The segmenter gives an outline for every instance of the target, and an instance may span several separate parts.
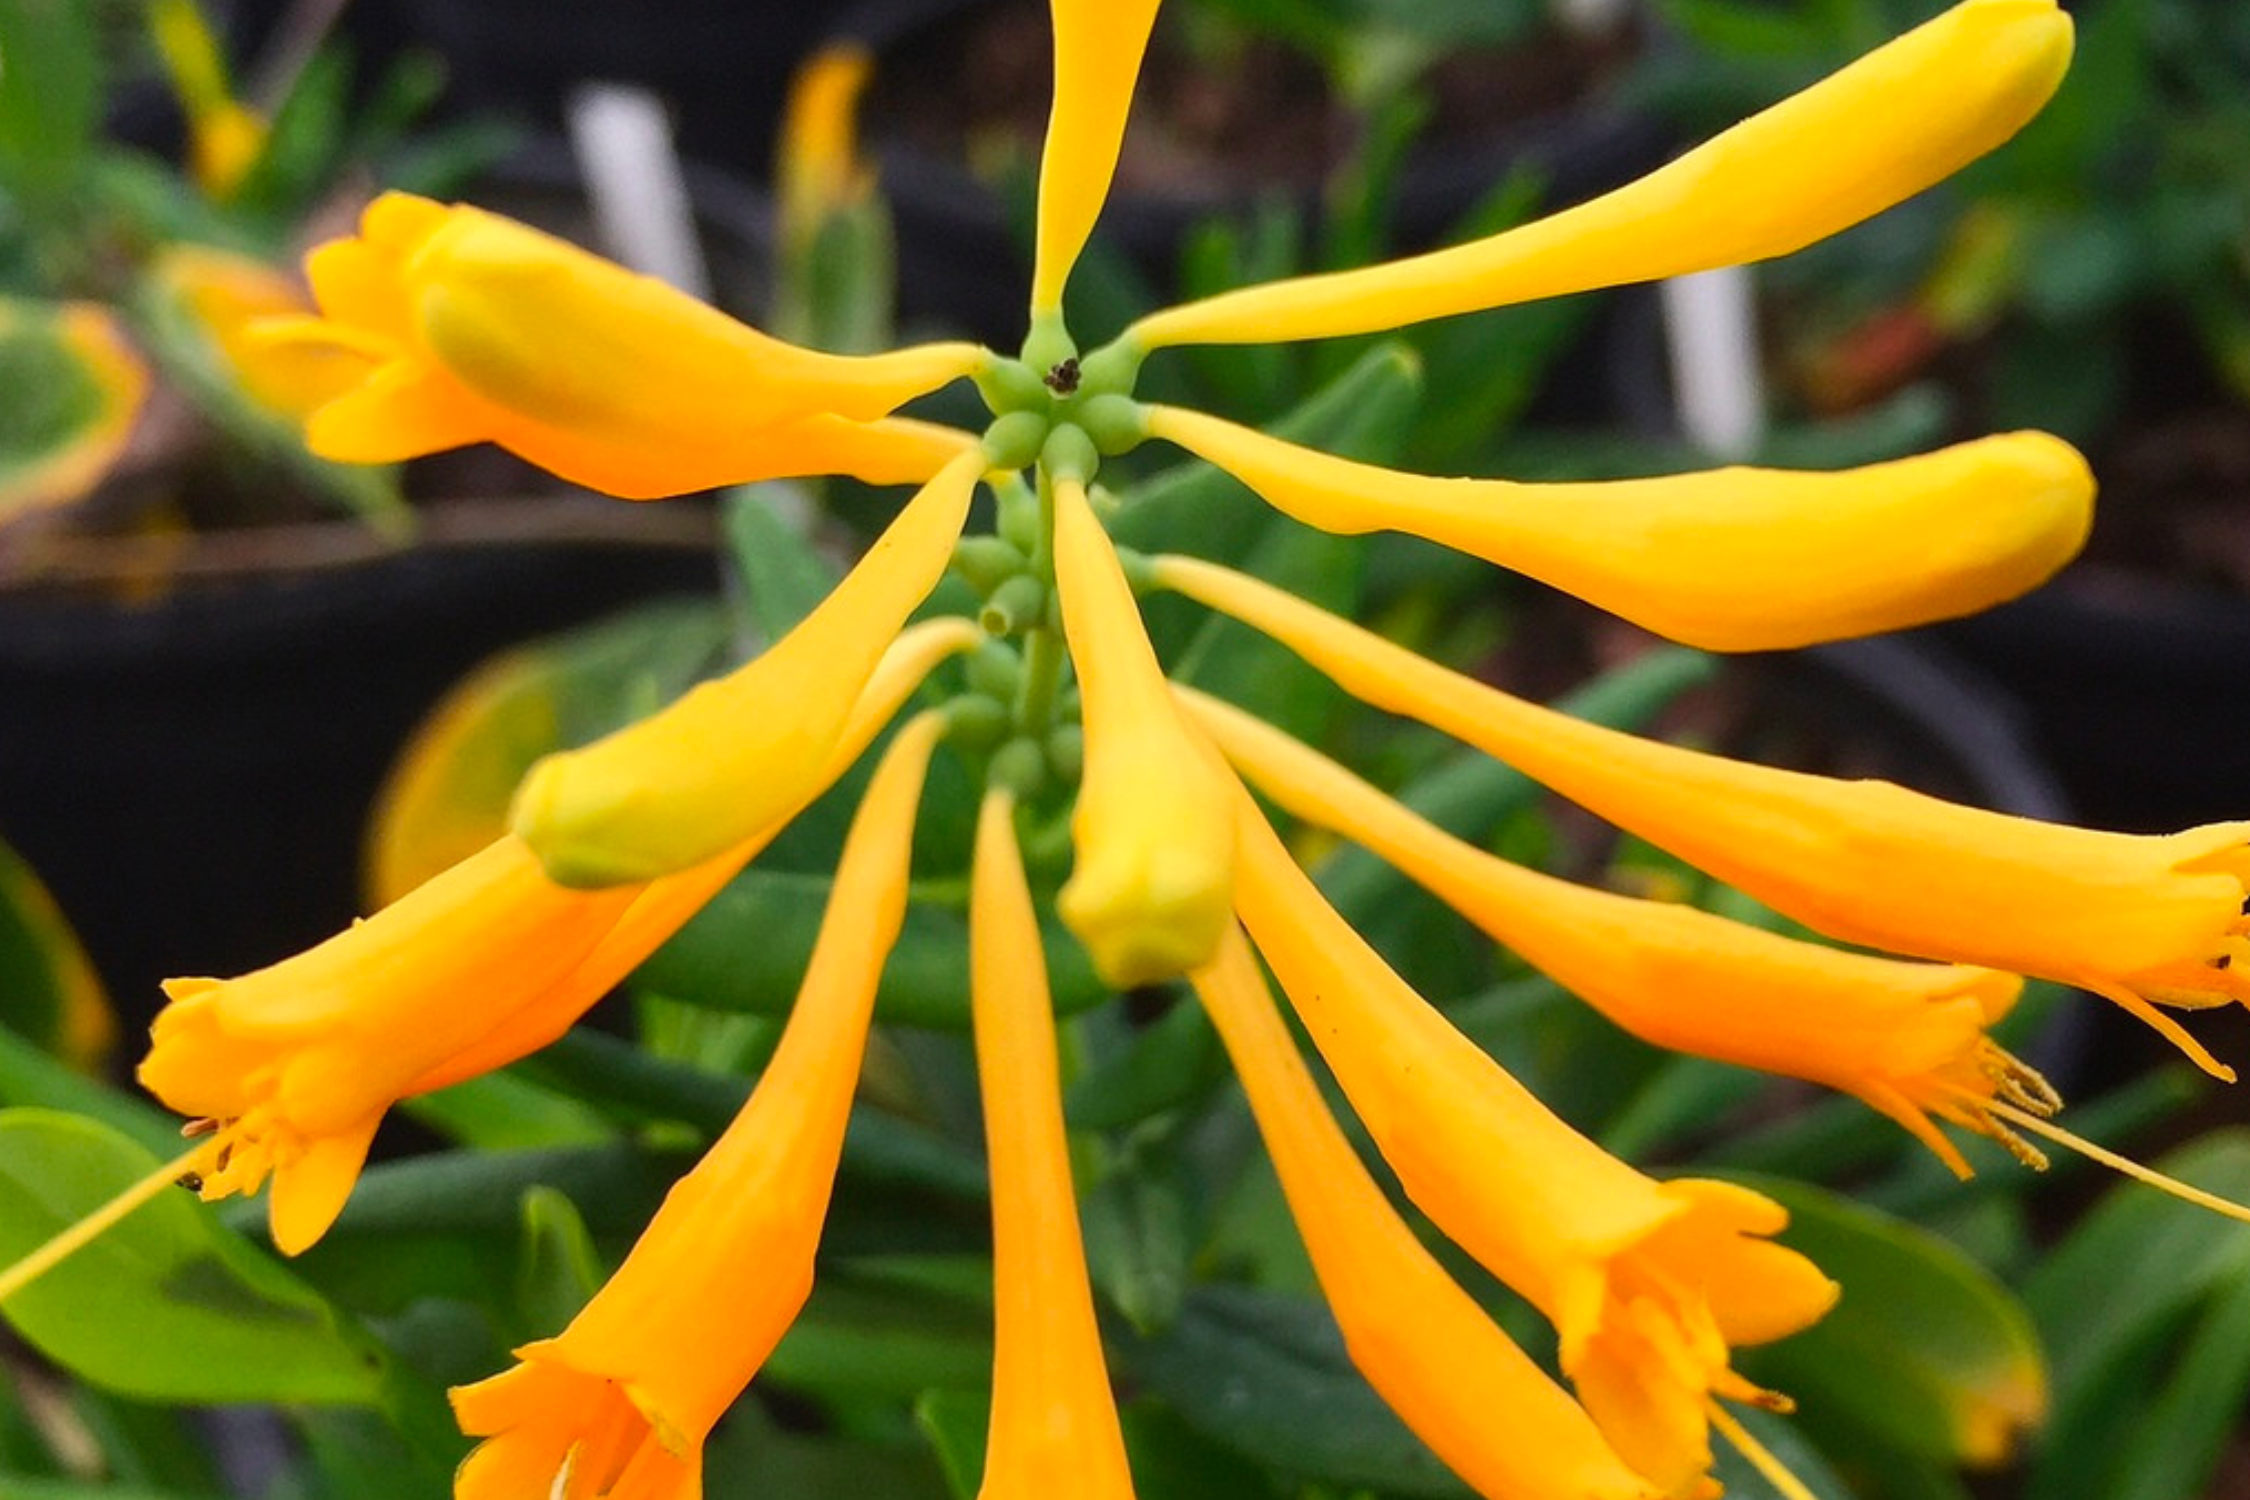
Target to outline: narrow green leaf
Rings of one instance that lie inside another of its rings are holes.
[[[937,1458],[952,1500],[977,1500],[981,1487],[990,1416],[990,1396],[968,1391],[932,1390],[920,1395],[914,1406],[915,1421]]]
[[[383,1354],[308,1285],[221,1227],[212,1213],[183,1191],[164,1193],[8,1301],[5,1314],[30,1343],[81,1378],[116,1393],[163,1401],[377,1404],[389,1374]],[[108,1127],[41,1109],[0,1111],[0,1264],[12,1262],[159,1167],[159,1159]]]
[[[1198,1287],[1162,1337],[1129,1345],[1126,1363],[1143,1388],[1161,1397],[1190,1424],[1227,1447],[1272,1468],[1348,1490],[1365,1486],[1388,1495],[1456,1499],[1470,1492],[1386,1407],[1351,1364],[1340,1335],[1323,1304],[1232,1286]]]
[[[130,1095],[100,1083],[72,1069],[24,1039],[0,1027],[0,1107],[35,1107],[95,1119],[162,1158],[182,1150],[177,1121]]]
[[[616,1131],[597,1111],[570,1096],[545,1087],[511,1070],[488,1074],[404,1102],[400,1108],[412,1118],[456,1142],[486,1150],[515,1150],[601,1143],[615,1137]]]
[[[1200,1006],[1181,999],[1123,1048],[1073,1081],[1066,1090],[1066,1110],[1073,1128],[1115,1130],[1189,1103],[1231,1075],[1218,1035]]]
[[[780,480],[731,489],[723,498],[722,517],[731,563],[740,582],[740,610],[754,640],[767,643],[780,639],[826,597],[843,575],[833,560],[820,553],[801,528],[783,517],[806,515],[810,499],[802,486]]]
[[[100,38],[90,0],[10,0],[0,7],[0,184],[40,209],[53,206],[75,176],[98,127],[102,93]]]
[[[672,999],[723,1010],[779,1014],[793,1005],[833,884],[827,875],[753,868],[738,877],[636,971],[635,982]],[[880,979],[876,1013],[887,1021],[960,1030],[969,1027],[967,916],[956,906],[918,898],[909,902],[901,936]],[[1070,1014],[1101,1002],[1109,995],[1074,938],[1052,923],[1042,925],[1057,1013]]]
[[[522,1197],[523,1238],[515,1291],[523,1326],[531,1338],[551,1337],[563,1330],[599,1289],[606,1275],[584,1220],[569,1197],[551,1187],[535,1184]]]

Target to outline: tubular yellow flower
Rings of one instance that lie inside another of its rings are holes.
[[[1467,244],[1364,268],[1270,283],[1163,310],[1134,324],[1126,338],[1141,350],[1191,343],[1274,342],[1366,332],[1549,296],[1673,276],[1786,254],[1841,231],[1926,188],[2002,143],[2034,115],[2058,85],[2071,56],[2071,22],[2052,0],[1966,0],[1814,86],[1754,116],[1637,182],[1536,222]]]
[[[1012,798],[1005,792],[987,793],[980,812],[971,888],[971,968],[975,1040],[992,1180],[996,1333],[992,1412],[980,1500],[1131,1500],[1133,1492],[1086,1271],[1061,1104],[1055,1029],[1038,926],[1015,841]]]
[[[1386,858],[1491,936],[1583,998],[1619,1026],[1657,1046],[1816,1082],[1852,1094],[1900,1123],[1963,1177],[1969,1166],[1930,1116],[2012,1143],[2011,1133],[1986,1108],[1994,1099],[2043,1112],[2056,1103],[2041,1079],[1992,1041],[1985,1029],[2009,1012],[2021,990],[2019,978],[1987,969],[1900,961],[1835,950],[1747,926],[1683,904],[1644,900],[1587,888],[1521,867],[1453,838],[1312,749],[1241,712],[1200,694],[1186,697],[1200,725],[1258,788],[1294,815],[1351,838]]]
[[[263,152],[270,132],[264,118],[232,97],[225,64],[215,37],[194,0],[153,0],[148,17],[157,47],[188,117],[193,175],[208,196],[220,202],[232,197]]]
[[[1525,1356],[1446,1273],[1395,1213],[1330,1116],[1274,1005],[1239,929],[1229,927],[1213,963],[1192,978],[1240,1076],[1311,1260],[1355,1363],[1378,1393],[1443,1461],[1488,1500],[1621,1500],[1653,1494],[1577,1404]]]
[[[774,339],[674,290],[523,225],[476,209],[391,192],[368,206],[359,237],[320,246],[306,262],[323,320],[274,330],[277,339],[322,340],[360,353],[367,363],[363,383],[314,414],[306,436],[316,453],[348,462],[389,461],[476,441],[491,440],[568,479],[638,499],[779,474],[841,471],[884,482],[926,478],[968,440],[922,424],[873,421],[903,402],[978,368],[987,356],[971,344],[935,344],[872,356],[828,355]]]
[[[94,490],[125,451],[146,400],[150,382],[148,368],[108,309],[88,301],[49,306],[0,297],[0,345],[19,339],[52,339],[73,361],[68,380],[83,383],[86,411],[65,441],[43,453],[31,454],[0,476],[0,522],[28,510],[70,503]]]
[[[272,1229],[276,1245],[293,1254],[318,1239],[342,1208],[382,1114],[426,1073],[473,1045],[508,1014],[561,983],[635,900],[633,889],[586,894],[555,887],[520,840],[500,841],[377,914],[293,959],[232,980],[174,979],[164,986],[170,1002],[153,1024],[153,1048],[138,1070],[141,1083],[173,1109],[233,1123],[229,1155],[202,1185],[208,1198],[253,1191],[272,1174]]]
[[[252,403],[295,423],[359,383],[367,371],[364,358],[332,345],[261,337],[259,329],[266,319],[304,317],[311,309],[310,299],[293,277],[253,258],[206,246],[181,244],[165,247],[150,264],[148,276],[161,295],[173,300],[201,329],[223,369]]]
[[[1103,979],[1120,988],[1171,978],[1207,963],[1229,921],[1234,840],[1230,780],[1208,746],[1184,727],[1143,629],[1125,575],[1078,482],[1066,479],[1055,483],[1055,566],[1065,634],[1082,686],[1086,762],[1072,825],[1078,862],[1057,901],[1061,916],[1085,945]]]
[[[1404,531],[1528,574],[1675,640],[1724,651],[1779,649],[1915,626],[1982,610],[2040,585],[2079,550],[2091,525],[2095,482],[2083,459],[2063,441],[2035,431],[1989,437],[1920,456],[1837,473],[1811,473],[1735,467],[1654,479],[1546,484],[1415,476],[1324,455],[1206,415],[1159,405],[1148,409],[1148,430],[1226,470],[1296,520],[1339,534]]]
[[[203,1178],[206,1199],[254,1191],[271,1172],[273,1239],[287,1253],[298,1253],[324,1234],[348,1195],[376,1126],[394,1101],[463,1080],[528,1055],[560,1035],[731,879],[820,788],[814,787],[769,827],[706,863],[644,886],[589,893],[555,887],[520,840],[504,838],[369,918],[294,959],[234,980],[172,980],[139,1079],[170,1108],[222,1122],[228,1143],[225,1161]],[[893,646],[858,703],[821,786],[852,762],[937,661],[980,638],[973,624],[953,620],[915,627]]]
[[[1266,585],[1190,558],[1166,557],[1154,565],[1157,580],[1274,636],[1363,700],[1430,724],[1511,764],[1586,807],[1831,937],[1896,952],[2050,978],[2102,994],[2154,1027],[2215,1076],[2233,1076],[2156,1004],[2200,1008],[2250,998],[2245,892],[2250,886],[2250,823],[2217,824],[2166,836],[2129,835],[2074,828],[1955,805],[1881,781],[1847,781],[1737,762],[1589,725],[1469,680]]]
[[[854,111],[874,67],[871,53],[858,41],[839,41],[824,45],[793,77],[784,112],[779,155],[779,192],[784,232],[799,239],[810,237],[834,209],[865,199],[872,186],[872,171],[858,158]]]
[[[515,1368],[452,1393],[463,1431],[486,1439],[463,1465],[455,1481],[458,1500],[518,1500],[527,1495],[663,1500],[699,1495],[702,1445],[711,1427],[745,1388],[804,1304],[871,1018],[878,978],[904,918],[911,833],[929,756],[944,727],[942,716],[926,713],[895,737],[853,823],[812,958],[781,1044],[748,1103],[696,1168],[677,1184],[621,1268],[561,1334],[517,1349]]]
[[[1137,76],[1158,7],[1158,0],[1051,0],[1056,53],[1054,99],[1042,157],[1031,303],[1033,317],[1058,312],[1069,273],[1093,228],[1111,183]]]
[[[1770,1397],[1731,1372],[1729,1345],[1770,1341],[1809,1326],[1832,1306],[1837,1290],[1808,1260],[1765,1239],[1787,1224],[1782,1207],[1746,1189],[1702,1180],[1653,1181],[1578,1134],[1412,991],[1321,898],[1262,819],[1243,816],[1238,888],[1242,920],[1409,1196],[1453,1240],[1549,1316],[1561,1336],[1561,1362],[1595,1422],[1626,1461],[1672,1496],[1703,1490],[1711,1460],[1707,1408],[1712,1394],[1772,1404]]]
[[[700,685],[661,712],[584,748],[552,755],[537,763],[518,791],[511,825],[538,853],[551,877],[564,885],[595,886],[650,879],[698,863],[772,821],[776,813],[825,783],[824,763],[869,675],[906,619],[936,585],[951,558],[983,460],[973,452],[951,462],[917,494],[844,581],[791,632],[753,661],[726,677]]]

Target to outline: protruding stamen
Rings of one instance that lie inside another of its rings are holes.
[[[2190,1203],[2238,1221],[2250,1222],[2250,1207],[2193,1186],[2079,1136],[2041,1116],[1996,1099],[1987,1102],[1985,1107],[2002,1119],[2021,1128],[2042,1135],[2120,1173]]]
[[[224,1137],[202,1141],[127,1188],[83,1218],[70,1225],[0,1273],[0,1304],[7,1300],[183,1178],[196,1175],[206,1158],[224,1145]]]
[[[1740,1422],[1717,1401],[1706,1402],[1706,1409],[1713,1425],[1785,1500],[1819,1500],[1814,1492],[1746,1429]]]

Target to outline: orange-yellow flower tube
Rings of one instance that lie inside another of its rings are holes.
[[[1839,232],[1925,189],[2007,140],[2046,103],[2069,64],[2072,23],[2052,0],[1966,0],[1820,82],[1751,118],[1632,184],[1543,219],[1466,244],[1368,267],[1255,286],[1154,313],[1127,330],[1126,344],[1144,350],[1191,343],[1274,342],[1376,331],[1432,318],[1597,288],[1662,278],[1783,255]]]
[[[1748,764],[1604,729],[1534,705],[1459,675],[1253,579],[1191,559],[1169,556],[1154,563],[1154,579],[1271,634],[1367,702],[1430,724],[1492,754],[1601,815],[1831,937],[1889,951],[2046,977],[2101,993],[2159,1030],[2210,1073],[2233,1076],[2156,1004],[2195,1008],[2250,998],[2244,900],[2250,885],[2250,823],[2216,824],[2161,837],[2084,830],[1955,805],[1882,781],[1848,781]]]
[[[1746,1400],[1770,1399],[1731,1371],[1730,1345],[1767,1342],[1809,1326],[1832,1306],[1837,1290],[1807,1259],[1766,1239],[1786,1225],[1786,1211],[1762,1195],[1725,1183],[1688,1179],[1659,1183],[1607,1154],[1556,1116],[1409,988],[1321,898],[1262,818],[1239,819],[1243,848],[1237,883],[1242,920],[1410,1198],[1451,1238],[1545,1313],[1561,1335],[1561,1365],[1605,1437],[1630,1464],[1670,1496],[1692,1496],[1705,1489],[1711,1460],[1707,1408],[1714,1394]]]
[[[1208,961],[1231,917],[1230,873],[1234,857],[1230,779],[1206,744],[1183,725],[1138,614],[1127,579],[1077,480],[1055,482],[1055,567],[1065,634],[1082,687],[1085,767],[1072,824],[1077,861],[1057,907],[1105,980],[1119,989],[1175,977]]]
[[[231,199],[265,151],[271,128],[262,116],[233,97],[219,45],[195,0],[153,0],[148,13],[152,36],[188,119],[192,172],[197,183],[212,200]]]
[[[326,344],[262,338],[258,328],[265,320],[304,316],[311,306],[307,295],[293,277],[254,258],[206,246],[179,244],[163,248],[148,265],[148,280],[161,294],[175,301],[208,339],[217,360],[238,387],[256,406],[296,423],[358,383],[366,371],[362,357]]]
[[[2095,485],[2086,463],[2066,442],[2035,431],[1988,437],[1924,455],[1832,474],[1735,467],[1653,479],[1545,484],[1416,476],[1322,454],[1201,413],[1157,405],[1147,410],[1147,430],[1221,467],[1296,520],[1339,534],[1404,531],[1528,574],[1675,640],[1724,652],[1781,649],[1904,628],[1974,613],[2037,587],[2078,552],[2091,524]]]
[[[1050,121],[1044,144],[1039,185],[1031,307],[1034,318],[1059,312],[1065,282],[1097,219],[1111,183],[1139,69],[1158,8],[1158,0],[1052,0],[1055,45],[1055,84]]]
[[[784,109],[778,165],[782,230],[795,245],[810,246],[823,222],[839,208],[864,199],[872,189],[873,171],[858,155],[854,110],[873,72],[873,56],[857,39],[827,42],[795,72]]]
[[[376,1127],[392,1103],[513,1062],[553,1040],[603,997],[777,834],[794,807],[773,825],[704,864],[647,885],[589,893],[556,887],[518,839],[503,838],[369,918],[297,957],[237,979],[174,979],[139,1079],[170,1108],[221,1122],[228,1141],[226,1163],[203,1177],[206,1199],[254,1191],[271,1172],[273,1239],[287,1253],[298,1253],[324,1234],[348,1196]],[[855,758],[937,661],[982,639],[973,623],[957,620],[917,625],[886,655],[829,763],[830,780]]]
[[[892,741],[853,823],[815,950],[781,1044],[748,1103],[695,1169],[677,1184],[620,1269],[560,1335],[519,1348],[510,1371],[452,1392],[463,1431],[485,1438],[455,1479],[458,1500],[513,1500],[550,1493],[568,1500],[684,1500],[700,1494],[701,1450],[710,1428],[744,1389],[801,1309],[812,1285],[814,1259],[861,1063],[878,977],[904,919],[911,833],[929,755],[944,726],[934,713],[914,720]]]
[[[1968,1175],[1968,1163],[1934,1125],[1932,1115],[1983,1135],[2007,1136],[1982,1106],[1997,1097],[2041,1107],[2050,1099],[2042,1082],[1993,1042],[1986,1031],[2015,1004],[2022,981],[1994,970],[1886,959],[1798,941],[1678,903],[1651,901],[1584,887],[1527,869],[1455,839],[1304,744],[1213,698],[1185,693],[1198,723],[1259,789],[1289,812],[1376,851],[1493,937],[1629,1031],[1654,1045],[1815,1082],[1851,1093],[1904,1126],[1958,1173]]]
[[[948,564],[984,459],[973,452],[952,462],[920,491],[841,583],[792,631],[757,658],[725,677],[701,684],[657,714],[581,749],[551,755],[536,764],[519,789],[510,821],[560,884],[590,887],[651,879],[698,863],[764,826],[822,779],[824,765],[868,676],[909,615],[937,584]]]
[[[971,440],[921,423],[877,420],[906,400],[981,367],[987,356],[972,344],[933,344],[872,356],[835,356],[775,340],[676,290],[516,222],[470,207],[390,193],[368,206],[358,237],[322,245],[306,261],[322,320],[273,329],[273,338],[326,342],[359,352],[366,364],[363,382],[312,415],[306,439],[316,453],[347,462],[386,462],[477,441],[493,441],[565,478],[634,499],[788,474],[842,472],[885,483],[925,479]]]
[[[1038,925],[1015,841],[1012,797],[995,791],[984,798],[978,826],[971,887],[972,1011],[992,1184],[996,1334],[992,1409],[980,1500],[1131,1500],[1133,1490],[1089,1287],[1061,1103],[1054,1022]]]
[[[1354,1362],[1380,1396],[1445,1463],[1488,1500],[1643,1500],[1656,1492],[1619,1457],[1582,1408],[1524,1355],[1442,1268],[1395,1213],[1336,1125],[1278,1013],[1240,930],[1230,927],[1214,962],[1192,978],[1241,1078],[1306,1247]]]

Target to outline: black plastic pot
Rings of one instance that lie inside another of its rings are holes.
[[[0,592],[0,829],[49,884],[130,1023],[154,1011],[157,980],[172,974],[230,974],[262,966],[336,931],[360,911],[358,849],[372,798],[402,739],[444,689],[491,652],[649,597],[717,587],[709,548],[546,541],[412,549],[313,572],[258,572],[198,581],[147,605]]]

